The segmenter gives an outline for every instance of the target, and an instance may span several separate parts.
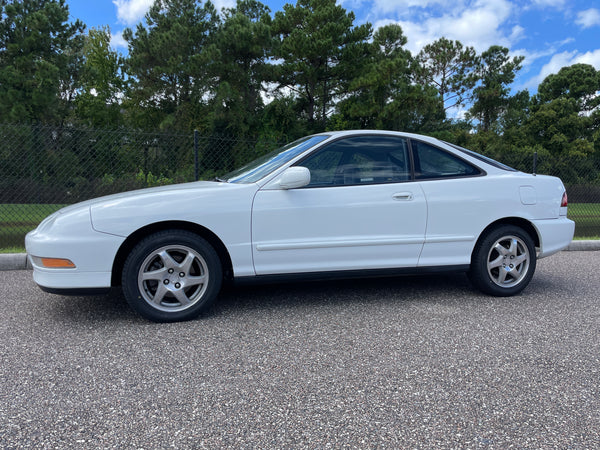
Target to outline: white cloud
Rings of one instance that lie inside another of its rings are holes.
[[[120,31],[116,33],[111,33],[110,46],[115,50],[123,49],[127,49],[128,47],[127,41],[123,38],[123,34],[122,31]]]
[[[339,3],[346,9],[352,11],[356,11],[362,8],[367,1],[368,0],[340,0]]]
[[[455,107],[449,108],[446,112],[448,118],[454,120],[464,120],[466,117],[467,113],[469,109],[468,107],[460,106],[459,107]]]
[[[600,70],[600,49],[595,49],[597,50],[587,52],[583,54],[577,56],[573,64],[579,63],[592,65],[596,70]]]
[[[535,87],[539,85],[548,75],[556,73],[563,67],[571,65],[573,61],[577,54],[577,51],[566,51],[561,53],[554,55],[548,63],[543,66],[539,74],[535,77],[530,80],[531,81],[526,84],[530,87]]]
[[[565,5],[566,1],[564,0],[533,0],[533,4],[539,7],[545,8],[546,7],[562,8]]]
[[[135,25],[143,20],[144,16],[153,4],[155,0],[112,0],[117,9],[117,17],[119,22],[131,26]],[[236,4],[236,0],[213,0],[212,2],[218,12],[223,8],[233,8]]]
[[[525,34],[525,30],[526,29],[521,26],[517,25],[512,28],[511,35],[509,36],[509,40],[514,43],[518,41],[523,38]]]
[[[388,19],[375,22],[375,28],[394,22],[400,24],[408,40],[407,48],[414,54],[418,53],[424,46],[442,37],[459,41],[466,46],[472,46],[479,52],[485,51],[492,45],[499,45],[510,47],[513,42],[521,38],[524,32],[524,28],[514,25],[508,37],[502,29],[503,24],[514,15],[514,5],[506,0],[480,1],[448,11],[438,16],[430,16],[418,21],[414,20],[405,20],[393,21]]]
[[[525,87],[530,88],[536,88],[548,75],[557,73],[561,68],[573,65],[574,64],[591,64],[596,70],[600,70],[600,49],[599,49],[581,54],[576,51],[567,51],[554,55],[549,62],[542,67],[539,74],[532,78],[526,83]]]
[[[589,28],[595,26],[600,26],[600,10],[593,8],[587,10],[579,12],[576,19],[575,23],[583,28]]]
[[[154,2],[154,0],[112,0],[117,9],[117,17],[120,22],[129,25],[134,25],[141,21]]]
[[[409,8],[427,8],[433,6],[438,6],[447,7],[448,3],[441,0],[374,0],[373,5],[376,12],[384,14],[394,12],[401,15],[409,10]],[[454,3],[462,3],[460,0]]]
[[[532,50],[522,49],[517,49],[511,50],[511,54],[517,56],[524,56],[525,58],[522,64],[526,70],[538,60],[556,54],[559,48],[571,43],[576,40],[573,38],[567,38],[563,40],[555,43],[554,43],[545,49]]]
[[[217,11],[221,11],[222,8],[234,8],[236,5],[236,0],[213,0],[212,2],[215,7]],[[268,2],[264,2],[265,4]]]

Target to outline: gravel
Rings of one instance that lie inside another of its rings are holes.
[[[219,448],[481,448],[598,448],[600,444],[600,281],[598,275],[600,252],[564,252],[540,261],[533,281],[521,297],[493,298],[475,293],[464,275],[428,276],[229,288],[209,313],[197,321],[160,325],[147,322],[132,313],[120,295],[72,298],[44,294],[32,283],[30,271],[0,272],[2,291],[0,298],[0,448],[166,448],[170,447]]]

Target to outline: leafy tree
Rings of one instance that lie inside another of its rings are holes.
[[[431,87],[414,83],[412,74],[416,63],[408,50],[403,47],[408,42],[399,25],[392,24],[379,28],[375,33],[368,57],[363,60],[361,73],[349,84],[349,97],[340,103],[341,118],[337,118],[336,126],[340,128],[375,128],[396,130],[415,131],[422,129],[429,120],[439,115],[436,93]]]
[[[229,142],[218,154],[213,155],[213,160],[221,161],[218,166],[229,169],[240,166],[255,157],[255,150],[248,140],[256,140],[261,127],[261,120],[264,104],[261,96],[263,80],[267,79],[270,66],[267,60],[272,49],[271,20],[269,8],[256,0],[238,0],[236,7],[223,10],[224,20],[216,32],[215,43],[217,56],[213,66],[215,79],[219,80],[211,107],[211,133],[233,135],[237,140]]]
[[[498,46],[491,46],[488,50],[482,53],[475,72],[480,81],[479,85],[474,88],[474,102],[469,112],[471,117],[476,118],[479,122],[479,126],[482,130],[487,131],[497,124],[498,120],[506,109],[508,103],[509,85],[513,82],[517,72],[521,67],[524,57],[518,56],[511,59],[507,48]]]
[[[68,24],[69,12],[64,0],[3,0],[0,6],[0,115],[3,119],[16,122],[38,122],[49,123],[59,121],[65,110],[61,111],[73,90],[73,75],[76,65],[71,62],[77,56],[81,41],[84,26],[79,20]]]
[[[261,120],[262,126],[261,135],[261,139],[266,140],[283,143],[292,141],[310,133],[306,122],[297,119],[302,113],[302,106],[292,95],[287,96],[278,96],[266,105],[263,112]]]
[[[348,13],[333,0],[298,0],[297,5],[285,4],[283,12],[276,12],[274,22],[274,33],[280,37],[273,54],[282,63],[275,65],[275,79],[279,89],[289,90],[297,96],[311,128],[316,129],[324,129],[329,114],[362,63],[362,59],[368,47],[367,41],[371,35],[371,24],[354,26],[355,17],[352,12]]]
[[[520,131],[524,137],[524,144],[530,147],[537,146],[553,162],[550,172],[558,175],[567,183],[576,183],[597,178],[600,150],[597,146],[600,126],[600,113],[597,107],[598,102],[596,93],[600,88],[598,73],[592,66],[579,64],[563,68],[556,74],[549,75],[539,86],[538,94],[531,99],[529,117],[523,123]]]
[[[417,72],[417,78],[424,84],[432,85],[437,89],[444,110],[461,107],[471,99],[472,91],[476,83],[475,71],[479,60],[473,47],[465,47],[458,41],[452,41],[443,37],[425,46],[417,57],[421,70]]]
[[[509,148],[516,148],[524,145],[528,145],[526,136],[525,125],[530,118],[531,110],[531,100],[528,90],[522,90],[513,96],[508,98],[505,110],[502,116],[499,120],[500,129],[502,130],[502,135],[495,138],[502,139]]]
[[[580,111],[587,112],[592,111],[600,105],[600,97],[598,93],[600,90],[600,71],[597,71],[593,66],[586,64],[576,64],[571,66],[561,68],[558,73],[549,75],[538,87],[538,97],[540,101],[545,103],[560,98],[568,98],[575,99],[579,105]]]
[[[591,116],[580,115],[579,103],[575,98],[561,97],[548,102],[532,106],[532,115],[525,125],[525,132],[531,146],[539,145],[549,152],[554,162],[556,173],[566,182],[574,182],[579,181],[581,176],[587,173],[598,173],[591,166],[591,157],[594,153],[594,146],[591,139],[594,128],[595,119]]]
[[[224,19],[215,36],[216,56],[213,67],[214,77],[219,80],[212,105],[213,109],[213,128],[215,132],[232,134],[239,137],[252,135],[258,128],[263,102],[261,96],[263,80],[267,79],[269,68],[267,58],[272,46],[270,9],[256,0],[238,0],[236,8],[224,10]]]
[[[75,100],[76,107],[75,118],[94,127],[101,127],[116,126],[122,123],[121,104],[124,85],[124,79],[122,71],[122,62],[118,53],[110,49],[110,30],[106,27],[97,29],[92,28],[86,37],[83,52],[83,58],[81,78],[81,88]]]
[[[124,30],[123,37],[128,42],[129,54],[126,64],[131,83],[129,96],[132,120],[134,124],[148,128],[175,129],[190,130],[206,121],[206,101],[213,92],[214,79],[210,75],[210,63],[215,60],[214,49],[210,44],[219,21],[217,12],[210,0],[203,4],[195,0],[156,0],[145,17],[147,27],[142,23],[137,25],[135,33],[130,29]]]
[[[393,100],[394,94],[408,86],[410,82],[410,64],[411,56],[409,51],[402,47],[408,42],[400,26],[394,24],[379,28],[375,33],[368,53],[363,60],[362,69],[350,83],[349,88],[349,98],[340,103],[340,109],[347,122],[351,127],[366,128],[380,128],[380,122],[386,114],[386,110]]]

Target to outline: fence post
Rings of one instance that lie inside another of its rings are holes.
[[[198,181],[199,177],[199,164],[198,143],[198,130],[194,130],[194,154],[195,174],[195,181]]]

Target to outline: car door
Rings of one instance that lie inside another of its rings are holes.
[[[420,183],[411,180],[409,149],[406,139],[394,136],[367,135],[342,138],[315,152],[296,164],[308,168],[311,174],[311,183],[303,188],[283,190],[270,183],[256,193],[252,214],[252,246],[256,275],[292,273],[372,269],[416,266],[424,241],[427,213],[425,198]]]

